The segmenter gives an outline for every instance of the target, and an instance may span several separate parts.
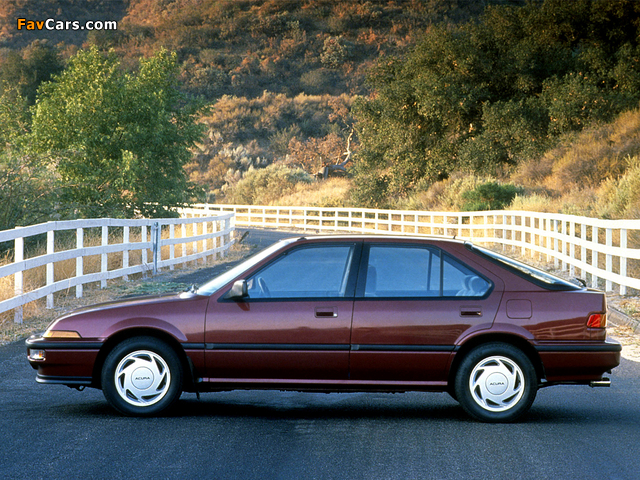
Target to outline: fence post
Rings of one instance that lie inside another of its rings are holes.
[[[55,228],[53,224],[49,224],[52,229],[47,231],[47,255],[53,255],[55,252],[55,243],[54,232],[53,228]],[[48,286],[54,283],[54,263],[51,262],[46,264],[46,285]],[[54,299],[53,294],[49,294],[46,298],[46,308],[51,310],[54,306]]]
[[[236,232],[235,228],[236,224],[236,217],[234,212],[234,215],[230,217],[225,219],[223,227],[224,230],[229,230],[222,238],[223,245],[221,247],[227,244],[230,244],[233,239],[236,235]],[[223,251],[225,257],[227,251],[227,247]]]
[[[613,270],[612,265],[612,256],[610,252],[610,248],[612,247],[612,229],[607,227],[606,232],[606,244],[607,250],[606,257],[606,272],[610,274]],[[608,279],[606,281],[605,291],[612,291],[612,281]]]
[[[501,236],[502,242],[502,252],[505,252],[506,248],[506,215],[502,215],[502,227],[503,225]]]
[[[19,237],[14,240],[14,262],[17,263],[24,261],[24,237]],[[24,282],[23,271],[21,271],[14,273],[14,296],[18,297],[24,294]],[[15,309],[14,316],[14,323],[19,324],[23,324],[23,306],[20,306]]]
[[[101,273],[106,273],[108,270],[108,254],[104,252],[101,256]],[[108,226],[104,225],[102,228],[102,240],[101,244],[103,248],[108,245]],[[107,284],[106,278],[101,280],[101,288],[106,288]]]
[[[184,240],[187,236],[186,231],[186,223],[183,222],[181,225],[181,236],[183,240],[182,245],[182,254],[183,260],[187,255],[187,244]],[[183,267],[186,263],[186,261],[183,261],[182,263]]]
[[[574,265],[575,255],[575,222],[570,221],[570,233],[571,239],[569,247],[571,261],[569,265],[570,274],[571,278],[575,276],[575,269]]]
[[[145,247],[141,249],[141,261],[143,266],[146,266],[148,263],[147,251],[147,247],[145,245]],[[147,227],[148,226],[145,225],[141,226],[141,243],[145,244],[146,242],[147,244]],[[143,269],[143,277],[146,278],[147,274],[147,268]]]
[[[218,237],[215,236],[218,231],[218,221],[213,219],[212,224],[212,233],[213,235],[212,239],[213,255],[213,260],[215,260],[221,257],[221,255],[219,255],[219,244]]]
[[[622,250],[627,250],[627,229],[620,229],[620,246]],[[620,258],[620,273],[619,271],[621,277],[627,277],[627,258],[621,255]],[[620,284],[620,295],[627,295],[627,289],[626,285]]]
[[[206,237],[207,231],[207,222],[204,222],[201,224],[202,228],[202,235]],[[202,241],[202,252],[206,252],[207,250],[207,240],[205,237]],[[206,260],[206,256],[205,255],[202,259],[201,263],[206,264],[207,258]]]
[[[156,275],[158,271],[158,259],[160,251],[159,238],[160,227],[159,222],[154,222],[152,226],[151,238],[152,242],[153,266],[153,275]]]
[[[190,224],[192,225],[192,237],[196,237],[198,234],[198,224],[194,222],[194,223]],[[194,255],[198,253],[198,242],[193,240],[192,245],[192,254],[195,254]],[[197,265],[197,259],[194,260],[194,265],[198,266]]]
[[[128,226],[123,226],[123,248],[130,243],[130,230]],[[129,250],[125,248],[123,251],[123,258],[122,265],[123,269],[129,268]],[[123,276],[124,281],[128,281],[129,279],[127,274]]]
[[[592,226],[592,242],[595,246],[592,246],[592,265],[597,272],[598,266],[598,252],[597,248],[599,236],[598,227],[596,226]],[[598,288],[598,278],[597,274],[592,274],[591,284],[592,288]]]
[[[582,222],[581,227],[581,250],[580,259],[583,264],[586,264],[587,253],[586,252],[586,239],[587,235],[586,224]],[[584,267],[581,270],[581,278],[586,279],[586,273]]]
[[[83,240],[83,228],[81,227],[76,229],[76,249],[84,249]],[[79,255],[76,259],[76,277],[80,278],[84,275],[83,268],[83,256]],[[76,298],[81,298],[83,295],[83,284],[79,283],[76,287]]]
[[[546,261],[549,262],[550,260],[549,250],[550,248],[550,239],[549,235],[550,229],[550,219],[548,218],[543,218],[542,227],[544,235],[544,240],[543,238],[544,246],[545,250],[546,248]]]
[[[557,253],[559,252],[559,246],[558,233],[559,235],[558,221],[557,219],[553,219],[553,228],[554,236],[553,245],[554,259],[554,267],[558,269],[559,261],[557,257]]]
[[[526,256],[526,217],[524,214],[520,215],[520,224],[521,230],[520,234],[521,244],[521,256],[524,257]]]

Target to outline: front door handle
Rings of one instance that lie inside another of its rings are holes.
[[[338,312],[336,307],[324,307],[320,308],[315,308],[315,317],[318,318],[334,318],[338,316]]]

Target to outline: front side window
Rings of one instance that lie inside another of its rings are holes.
[[[270,298],[275,299],[298,298],[328,298],[343,297],[347,295],[348,280],[354,249],[354,245],[323,245],[297,248],[285,253],[267,266],[247,279],[249,299],[257,299]]]
[[[448,297],[452,296],[473,297],[482,297],[492,288],[490,283],[468,267],[436,248],[412,246],[372,245],[369,250],[368,265],[364,293],[364,297]]]

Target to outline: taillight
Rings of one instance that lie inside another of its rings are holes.
[[[598,314],[591,314],[588,319],[587,323],[587,327],[592,328],[605,328],[607,323],[606,318],[606,314],[600,313],[596,313]]]

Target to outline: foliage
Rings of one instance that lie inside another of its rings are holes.
[[[505,208],[512,202],[516,195],[523,193],[523,188],[510,184],[502,184],[495,182],[489,182],[478,185],[475,189],[463,192],[462,197],[465,201],[462,207],[463,211],[500,210]]]
[[[640,154],[640,110],[636,108],[618,115],[612,122],[594,125],[579,132],[568,133],[559,137],[557,145],[538,158],[521,164],[511,177],[511,181],[530,188],[542,188],[553,194],[564,194],[569,190],[583,187],[596,188],[608,177],[616,178],[622,175],[628,167],[627,158]]]
[[[638,193],[640,190],[640,157],[636,156],[627,158],[628,168],[624,174],[618,178],[610,178],[605,181],[599,189],[599,193],[594,210],[599,218],[640,218],[640,197]]]
[[[54,182],[56,177],[55,172],[48,168],[39,156],[29,155],[20,152],[5,150],[0,153],[0,204],[2,208],[0,212],[0,231],[20,226],[35,224],[50,219],[55,212],[56,191]]]
[[[296,183],[311,183],[314,179],[302,169],[294,169],[281,165],[271,165],[263,169],[250,169],[236,185],[232,187],[228,193],[227,198],[230,203],[267,205],[274,204],[282,196],[290,193],[294,190]]]
[[[19,225],[27,225],[40,222],[50,217],[55,211],[56,190],[55,185],[56,174],[47,164],[44,158],[37,155],[30,155],[25,152],[21,144],[24,137],[29,132],[29,118],[27,102],[19,93],[18,88],[5,90],[0,97],[0,147],[0,185],[0,230],[9,229]]]
[[[50,80],[51,76],[60,72],[64,68],[58,51],[45,42],[34,41],[19,53],[15,51],[7,51],[0,59],[0,90],[16,90],[23,99],[30,105],[34,105],[37,89],[41,83]]]
[[[448,178],[432,183],[422,180],[417,184],[415,190],[406,198],[399,199],[393,204],[399,207],[397,208],[409,210],[456,211],[461,211],[466,201],[464,197],[465,193],[474,190],[481,184],[496,181],[493,177],[480,176],[471,174],[455,173]]]
[[[276,162],[305,169],[308,173],[315,174],[325,162],[334,163],[342,157],[353,120],[350,115],[350,107],[354,98],[347,95],[333,96],[326,95],[318,96],[300,94],[292,98],[285,95],[265,92],[259,97],[251,99],[224,96],[212,106],[210,114],[201,119],[208,129],[208,135],[196,144],[192,159],[186,167],[190,179],[204,190],[208,201],[218,201],[223,197],[226,186],[235,184],[250,167],[262,168],[271,163]],[[355,139],[351,146],[356,149]]]
[[[302,205],[306,206],[329,207],[348,207],[349,192],[351,187],[351,179],[344,177],[335,177],[322,181],[318,181],[310,183],[298,182],[293,191],[278,198],[277,205],[282,206],[298,206]]]
[[[579,0],[572,2],[546,0],[519,6],[489,6],[478,21],[455,26],[437,26],[429,30],[423,41],[402,58],[382,58],[371,72],[368,80],[376,93],[354,107],[362,147],[356,167],[354,200],[373,206],[381,206],[414,190],[421,178],[432,184],[460,170],[496,175],[515,167],[524,159],[539,155],[556,141],[558,135],[581,129],[594,122],[607,121],[622,111],[636,105],[640,97],[637,74],[640,4],[630,1]]]
[[[33,111],[32,144],[33,152],[52,156],[62,181],[62,199],[65,205],[86,216],[131,216],[139,214],[146,216],[167,215],[158,205],[168,207],[178,205],[187,200],[189,191],[183,168],[190,157],[189,148],[201,133],[201,128],[194,123],[195,109],[185,106],[176,84],[178,69],[175,54],[162,50],[152,57],[140,61],[139,72],[124,75],[114,54],[103,55],[94,47],[73,57],[68,68],[51,82],[42,86],[39,92],[39,100]]]

